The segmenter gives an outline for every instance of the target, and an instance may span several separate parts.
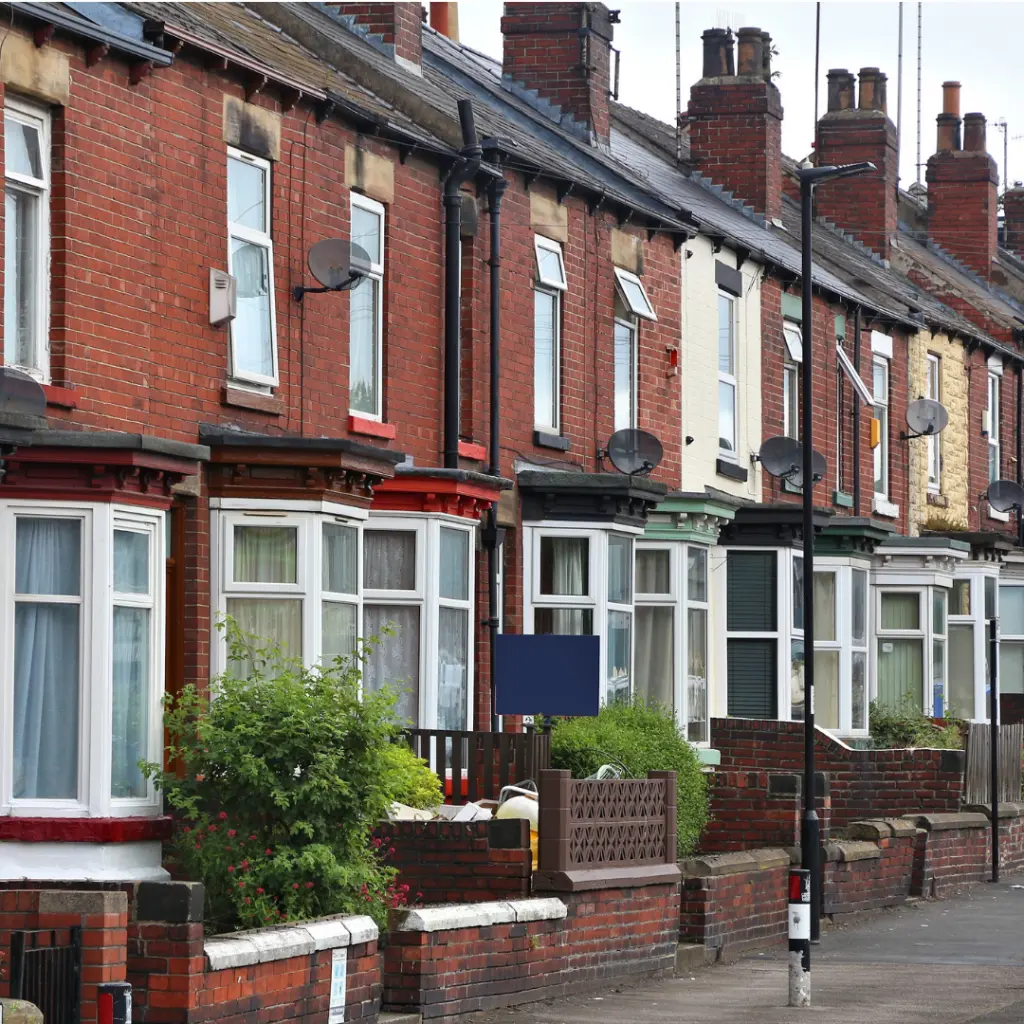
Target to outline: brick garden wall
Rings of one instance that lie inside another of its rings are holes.
[[[475,822],[387,822],[376,830],[375,837],[387,842],[387,862],[399,870],[398,884],[409,885],[409,902],[421,903],[474,902],[529,896],[532,864],[528,823],[524,818]]]
[[[917,844],[917,829],[911,822],[895,819],[888,822],[879,821],[856,823],[846,831],[850,839],[825,843],[823,871],[823,913],[834,916],[901,904],[912,890],[912,880]]]
[[[954,812],[960,809],[963,791],[964,751],[941,750],[861,750],[849,748],[820,729],[816,735],[816,767],[830,779],[831,828],[840,828],[854,821],[879,816],[889,817],[918,812],[925,813]],[[721,751],[723,768],[801,773],[803,764],[803,723],[729,718],[712,720],[712,745]]]

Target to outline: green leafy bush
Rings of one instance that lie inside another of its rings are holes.
[[[369,647],[362,644],[353,659],[307,669],[298,661],[285,658],[278,648],[243,634],[231,619],[225,623],[230,671],[212,681],[213,701],[190,685],[166,700],[167,760],[172,772],[150,763],[144,769],[162,791],[177,823],[170,855],[172,869],[178,876],[203,881],[207,891],[207,923],[216,931],[340,913],[366,912],[383,922],[388,906],[404,901],[404,893],[370,837],[373,829],[396,799],[426,799],[429,787],[411,752],[405,757],[393,711],[395,697],[387,688],[360,696],[360,669]]]
[[[386,769],[389,774],[389,784],[394,794],[393,799],[414,808],[432,809],[444,803],[444,798],[439,778],[430,768],[426,761],[417,757],[409,747],[403,743],[397,743],[390,746],[385,753]]]
[[[560,769],[569,769],[575,778],[584,778],[594,773],[603,764],[618,761],[626,768],[630,777],[643,778],[650,770],[673,770],[677,772],[677,849],[679,858],[693,853],[708,817],[708,801],[705,777],[694,749],[684,737],[670,711],[649,705],[640,697],[630,702],[615,702],[602,707],[597,717],[557,720],[552,727],[552,767]]]
[[[903,748],[918,747],[946,749],[962,749],[965,745],[963,723],[955,717],[947,717],[945,726],[937,725],[921,711],[912,698],[906,698],[902,704],[895,708],[875,701],[869,705],[869,729],[872,742],[876,748]]]

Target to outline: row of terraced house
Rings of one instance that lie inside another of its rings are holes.
[[[755,457],[767,437],[799,437],[802,324],[797,164],[781,152],[782,98],[772,76],[770,34],[753,28],[704,32],[703,75],[690,89],[683,134],[611,97],[614,13],[599,3],[506,3],[500,64],[426,23],[420,4],[11,4],[0,9],[6,194],[3,257],[5,395],[36,379],[45,396],[45,423],[7,446],[0,494],[0,870],[3,878],[160,878],[161,802],[136,765],[160,757],[162,694],[224,671],[223,615],[314,664],[392,626],[365,666],[365,687],[402,682],[401,713],[420,728],[490,728],[492,632],[598,634],[604,699],[635,693],[671,706],[692,743],[713,750],[712,719],[796,720],[804,713],[801,488],[767,474]],[[815,443],[828,465],[815,490],[816,721],[844,739],[866,737],[871,700],[987,719],[986,619],[1000,618],[1003,711],[1017,714],[1024,696],[1024,557],[1018,517],[987,504],[990,481],[1022,479],[1024,189],[1001,192],[981,113],[960,114],[960,85],[948,82],[925,187],[898,188],[896,130],[886,108],[886,74],[832,70],[814,156],[821,164],[871,160],[877,172],[819,188],[813,230]],[[310,294],[309,249],[327,238],[358,244],[366,266],[353,289]],[[610,435],[628,427],[655,434],[665,454],[650,476],[616,473],[607,456]],[[908,439],[907,404],[921,397],[941,401],[950,419],[941,435]]]

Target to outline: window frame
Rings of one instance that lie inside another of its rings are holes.
[[[635,429],[638,425],[638,364],[639,326],[635,317],[627,319],[618,314],[614,317],[613,338],[613,376],[617,376],[618,364],[617,354],[618,340],[618,333],[620,329],[628,332],[630,350],[629,355],[629,399],[630,411],[629,420],[626,424],[620,421],[617,408],[613,409],[613,424],[615,432],[622,429]],[[614,406],[617,406],[618,384],[617,378],[613,383]]]
[[[1000,414],[1001,398],[1001,380],[1002,374],[989,367],[987,371],[987,440],[989,460],[989,482],[1000,479],[1001,465],[1001,418]],[[993,476],[993,452],[995,473]]]
[[[884,398],[879,397],[873,381],[872,390],[874,419],[881,420],[877,413],[884,409],[884,421],[880,424],[879,441],[873,453],[875,466],[873,484],[875,504],[889,504],[891,485],[889,459],[889,450],[891,375],[890,359],[882,355],[875,354],[872,359],[873,378],[876,370],[880,368],[884,372],[885,390]],[[882,490],[875,486],[880,478],[882,483]]]
[[[150,594],[146,598],[150,616],[148,758],[159,762],[163,749],[163,725],[160,711],[165,685],[164,670],[166,583],[164,551],[167,511],[120,504],[9,499],[0,502],[0,535],[14,538],[16,517],[78,520],[81,524],[81,593],[75,602],[80,608],[79,656],[78,791],[75,798],[13,798],[13,743],[14,657],[0,659],[0,817],[156,817],[162,810],[162,797],[150,781],[145,797],[112,797],[111,792],[113,745],[113,607],[139,604],[113,589],[114,531],[122,529],[149,535]],[[0,650],[13,651],[15,622],[14,558],[0,559]]]
[[[351,395],[352,337],[350,311],[349,326],[349,414],[379,422],[383,421],[384,375],[384,280],[387,255],[386,220],[386,206],[381,203],[353,190],[350,194],[350,232],[351,236],[352,212],[356,207],[379,217],[380,231],[380,247],[375,260],[371,253],[369,279],[376,283],[375,304],[375,355],[374,364],[376,401],[374,411],[352,409]]]
[[[9,365],[25,372],[43,384],[50,382],[50,318],[52,239],[51,234],[52,160],[52,117],[49,108],[7,92],[4,98],[4,117],[34,127],[39,134],[42,177],[38,179],[4,170],[5,193],[10,186],[15,191],[35,196],[38,200],[37,222],[35,226],[40,263],[33,289],[37,335],[32,342],[34,364],[29,366],[6,360],[6,337],[0,357],[3,365]],[[4,304],[12,289],[7,289],[7,275],[9,270],[5,262],[4,279]]]
[[[617,292],[624,306],[633,316],[653,322],[657,322],[656,312],[643,284],[642,279],[636,274],[619,267],[614,267]],[[637,287],[642,295],[647,307],[642,307],[632,301],[625,284],[631,284]]]
[[[533,409],[534,429],[559,434],[561,429],[561,347],[562,295],[568,290],[561,243],[536,234],[534,240],[536,271],[534,286],[533,363],[533,386],[534,394]],[[550,422],[542,422],[538,412],[538,393],[537,382],[540,369],[537,356],[536,313],[536,297],[538,293],[549,298],[553,309],[552,318],[551,399]],[[541,250],[557,254],[564,279],[552,282],[541,277]]]
[[[230,212],[227,213],[227,264],[229,274],[234,275],[232,252],[232,244],[235,239],[263,248],[267,252],[269,287],[270,334],[273,373],[268,375],[241,370],[237,367],[234,319],[229,326],[229,358],[231,379],[264,390],[270,390],[280,385],[279,368],[273,235],[272,180],[272,162],[229,145],[227,152],[225,187],[225,207],[230,210],[230,161],[232,160],[258,167],[264,172],[264,207],[266,211],[266,231],[258,231],[230,221]]]
[[[717,334],[716,357],[718,392],[716,403],[718,414],[718,452],[720,458],[735,462],[739,461],[739,441],[741,429],[739,409],[738,358],[737,296],[719,287],[717,291],[716,313],[717,319]],[[723,384],[732,389],[732,420],[733,424],[732,449],[722,447],[721,424],[721,392]],[[721,369],[721,302],[724,298],[727,302],[730,313],[731,374]]]
[[[941,447],[941,433],[927,435],[928,469],[928,492],[934,494],[941,494],[942,479],[941,466],[942,462]],[[926,355],[926,398],[939,402],[941,401],[941,378],[942,366],[941,357],[929,351]]]
[[[534,234],[534,245],[536,264],[536,284],[547,289],[563,292],[568,291],[568,284],[562,244],[558,241],[539,234]],[[544,277],[541,270],[542,264],[541,251],[553,253],[557,258],[561,273],[561,278]]]

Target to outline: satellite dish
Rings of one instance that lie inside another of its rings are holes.
[[[991,483],[987,491],[987,500],[993,509],[1000,512],[1008,512],[1014,509],[1024,509],[1024,487],[1014,481],[1008,480],[998,480]]]
[[[802,487],[803,452],[802,445],[796,439],[785,436],[777,436],[764,441],[758,454],[758,458],[766,472],[773,476],[784,479],[796,486]],[[813,478],[815,482],[823,479],[827,470],[827,463],[825,457],[817,451],[812,451]]]
[[[626,475],[647,475],[659,464],[663,457],[663,446],[656,436],[646,431],[637,429],[625,429],[614,432],[607,443],[607,455],[615,469]]]
[[[816,483],[824,478],[827,470],[827,462],[824,456],[816,450],[812,452],[812,467],[813,481]],[[803,484],[802,462],[798,469],[788,477],[789,482],[795,486],[802,488]]]
[[[768,439],[762,444],[758,454],[758,459],[767,473],[773,476],[787,479],[800,469],[802,458],[802,447],[796,439],[786,436],[777,436]]]
[[[312,276],[324,287],[318,288],[295,287],[292,292],[296,300],[301,302],[304,294],[348,290],[352,288],[369,273],[371,265],[368,253],[360,246],[341,239],[324,239],[314,244],[309,251],[307,262]]]
[[[935,435],[942,431],[948,423],[948,410],[939,402],[931,399],[921,398],[908,404],[906,415],[906,421],[912,433],[902,435],[906,439],[911,439],[922,436],[930,436]]]

